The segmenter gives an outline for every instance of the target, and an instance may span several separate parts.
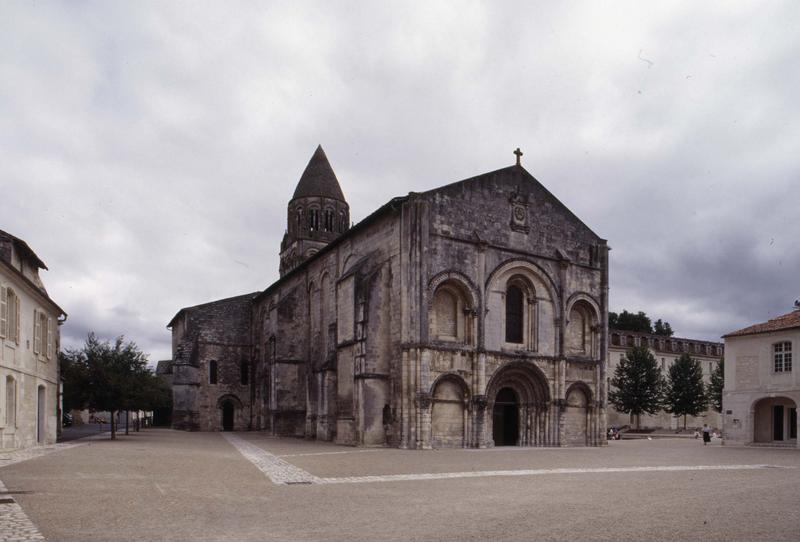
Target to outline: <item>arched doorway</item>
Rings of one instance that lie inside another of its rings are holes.
[[[38,386],[37,405],[37,442],[44,445],[46,437],[46,430],[45,423],[46,425],[45,392],[45,386]]]
[[[225,401],[222,405],[222,425],[223,431],[234,431],[234,421],[235,407],[231,401]]]
[[[513,361],[499,368],[492,377],[487,387],[486,397],[488,401],[487,416],[487,427],[486,438],[491,438],[496,446],[549,446],[557,443],[557,435],[554,429],[559,420],[552,418],[550,392],[546,377],[534,363]]]
[[[753,442],[796,442],[797,436],[797,405],[793,400],[785,397],[763,398],[756,402],[753,408],[753,419],[754,425]]]
[[[506,387],[499,390],[494,401],[493,414],[493,439],[496,446],[517,446],[519,439],[519,401],[516,393],[510,388]]]

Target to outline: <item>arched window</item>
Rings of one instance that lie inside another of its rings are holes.
[[[597,316],[596,312],[590,304],[584,300],[578,300],[572,306],[569,312],[569,317],[567,321],[566,334],[566,346],[568,354],[573,354],[581,356],[596,356],[597,334],[596,330]],[[657,343],[655,339],[642,338],[644,345],[649,345],[655,348]]]
[[[436,335],[440,338],[457,338],[458,310],[458,301],[455,295],[446,289],[440,289],[436,294],[434,300],[434,306],[436,322]]]
[[[588,329],[589,325],[588,316],[578,302],[570,310],[567,328],[567,349],[569,353],[583,355],[587,354],[587,347]]]
[[[506,291],[506,324],[505,328],[506,342],[513,343],[523,343],[524,335],[524,317],[523,313],[525,297],[521,288],[514,284],[509,284]]]
[[[218,384],[218,368],[217,361],[211,360],[208,365],[208,372],[209,384]]]
[[[448,280],[437,287],[431,301],[429,317],[429,327],[430,337],[435,340],[458,342],[465,344],[471,344],[474,333],[474,312],[469,301],[470,297],[463,285],[456,280]]]
[[[298,231],[303,229],[303,212],[302,208],[298,207],[296,211],[296,218]]]
[[[343,232],[347,230],[347,223],[346,219],[345,214],[344,212],[340,212],[339,215],[339,232]]]
[[[310,209],[308,212],[308,229],[311,231],[319,231],[320,227],[320,211],[317,209]]]
[[[241,385],[248,385],[249,381],[249,374],[250,370],[248,362],[243,360],[240,366],[240,379]]]
[[[327,232],[334,232],[334,212],[331,210],[325,210],[324,215],[324,230]]]

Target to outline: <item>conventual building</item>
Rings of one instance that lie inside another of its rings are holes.
[[[608,249],[606,241],[594,233],[520,165],[518,152],[517,164],[425,192],[394,198],[350,228],[348,204],[325,154],[319,146],[302,175],[287,209],[287,232],[281,245],[280,279],[262,291],[182,309],[168,323],[173,335],[173,427],[188,430],[260,430],[274,434],[329,440],[348,445],[403,447],[573,446],[600,445],[605,443],[608,283]]]

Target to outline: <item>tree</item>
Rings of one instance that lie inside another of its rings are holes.
[[[711,375],[709,384],[707,387],[707,395],[709,402],[714,410],[718,412],[722,412],[722,399],[724,384],[724,358],[719,361]]]
[[[125,343],[122,336],[118,337],[113,344],[107,341],[102,341],[90,332],[82,349],[75,350],[71,349],[66,350],[61,358],[69,369],[65,377],[65,396],[67,387],[72,388],[69,394],[74,403],[73,408],[86,407],[98,411],[109,411],[111,419],[111,438],[116,439],[115,413],[130,407],[133,403],[138,392],[140,375],[150,371],[147,367],[147,357],[134,342]]]
[[[172,395],[171,387],[147,367],[142,370],[132,375],[130,388],[126,398],[126,410],[133,410],[152,411],[159,408],[171,405]],[[138,432],[140,420],[137,416],[135,428]]]
[[[673,336],[674,333],[668,321],[663,323],[661,319],[658,319],[654,324],[654,334],[659,335],[670,337]]]
[[[647,347],[640,346],[631,348],[617,366],[611,382],[612,388],[609,393],[609,400],[618,411],[630,414],[638,430],[640,424],[640,417],[642,413],[653,414],[661,409],[664,384],[664,380],[655,358]]]
[[[86,379],[87,377],[84,364],[76,362],[73,356],[63,351],[58,353],[59,357],[60,374],[63,381],[62,406],[64,412],[69,412],[74,409],[82,409],[87,402],[86,385]]]
[[[618,313],[609,312],[609,327],[620,330],[649,333],[653,332],[650,318],[644,312],[640,311],[635,314],[623,309],[622,313]]]
[[[708,402],[703,381],[702,368],[700,362],[692,358],[687,354],[682,354],[669,369],[665,397],[665,406],[667,411],[678,417],[684,416],[684,431],[686,427],[686,419],[688,415],[697,416],[706,409]]]

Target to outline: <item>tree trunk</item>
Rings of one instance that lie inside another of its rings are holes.
[[[116,439],[116,431],[114,417],[115,411],[111,410],[110,412],[109,410],[110,415],[111,431],[111,438],[112,440]]]
[[[684,414],[684,428],[683,426],[684,431],[686,430],[687,420],[687,416],[688,415]]]
[[[130,411],[128,410],[126,410],[125,425],[125,435],[129,435],[129,423]]]
[[[134,426],[134,430],[137,432],[141,431],[140,430],[140,411],[137,410],[135,414]]]

